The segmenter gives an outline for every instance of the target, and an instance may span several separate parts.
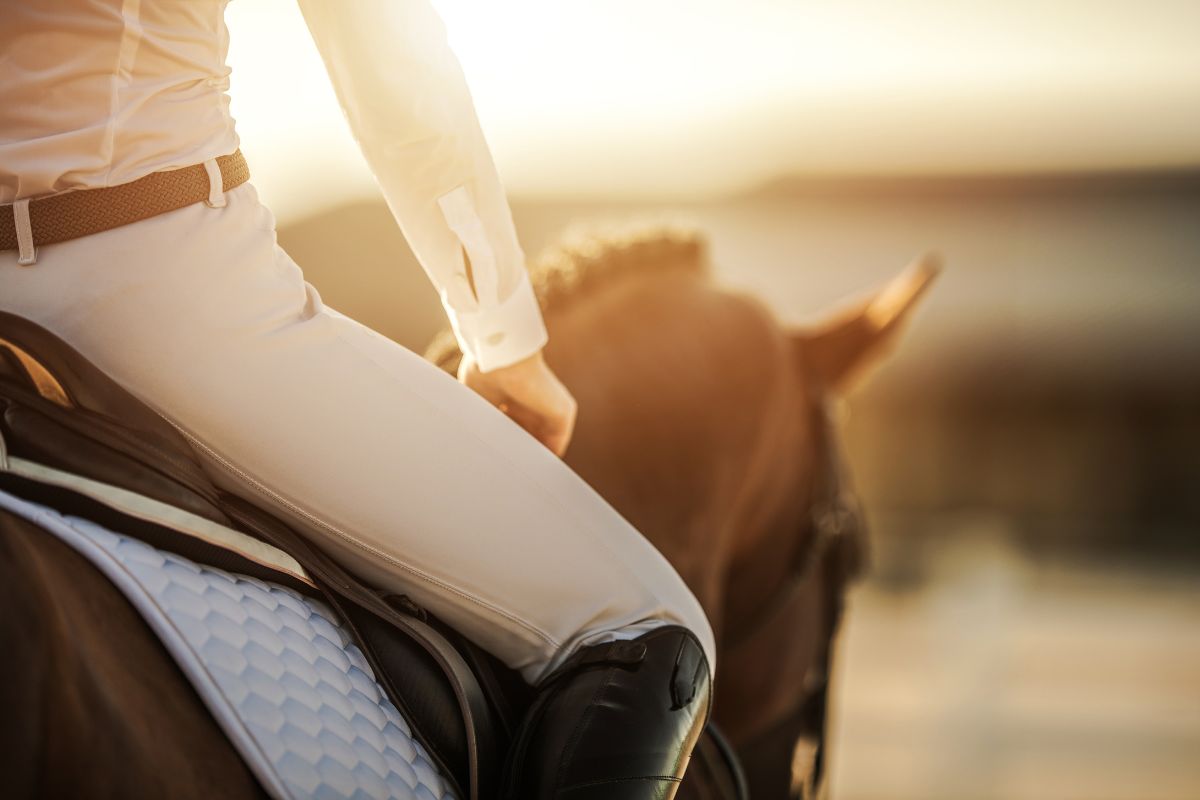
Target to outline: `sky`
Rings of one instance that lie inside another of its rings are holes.
[[[870,176],[1069,172],[1200,167],[1200,4],[1192,0],[1004,0],[843,0],[839,2],[764,0],[435,0],[472,89],[479,115],[509,193],[544,196],[688,198],[740,191],[782,176]],[[233,113],[261,193],[282,220],[377,192],[349,131],[294,0],[239,0],[228,7]]]

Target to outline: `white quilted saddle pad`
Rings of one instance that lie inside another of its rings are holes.
[[[328,606],[280,585],[202,565],[80,518],[69,516],[0,491],[0,504],[60,538],[89,559],[126,595],[179,663],[214,716],[269,793],[278,798],[388,798],[430,800],[453,799],[453,794],[402,716],[377,683],[366,659]]]

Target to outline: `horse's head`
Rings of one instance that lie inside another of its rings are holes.
[[[802,329],[788,329],[757,299],[719,287],[708,272],[705,239],[692,230],[666,228],[568,239],[530,267],[551,337],[545,357],[579,401],[579,418],[566,461],[654,543],[682,575],[705,608],[717,634],[723,673],[715,714],[740,751],[756,793],[782,797],[800,772],[790,772],[796,741],[821,742],[830,643],[837,624],[843,586],[861,547],[856,503],[838,454],[837,436],[828,413],[829,400],[852,391],[882,359],[938,269],[936,257],[924,257],[877,292]],[[453,373],[459,357],[453,338],[446,332],[431,349],[429,357]],[[815,781],[818,759],[803,773]]]
[[[706,238],[688,227],[659,227],[568,237],[531,264],[531,275],[551,333],[546,358],[578,400],[581,413],[566,460],[670,559],[698,595],[716,625],[754,610],[756,593],[740,586],[767,588],[783,579],[788,565],[778,548],[791,546],[811,511],[813,475],[825,465],[813,446],[814,405],[851,389],[879,362],[937,269],[935,258],[925,257],[872,296],[805,329],[789,330],[757,299],[718,287],[709,271]],[[444,332],[426,355],[452,373],[460,357],[452,337]]]

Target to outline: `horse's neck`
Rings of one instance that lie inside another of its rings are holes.
[[[802,408],[790,395],[795,391],[785,335],[767,311],[754,301],[722,291],[692,276],[659,275],[652,279],[628,279],[588,298],[587,302],[546,318],[551,334],[546,356],[578,399],[581,413],[567,462],[652,541],[684,577],[714,620],[722,617],[722,589],[741,519],[754,513],[747,505],[763,495],[747,484],[779,482],[779,460],[787,460],[787,446],[781,447],[781,428],[787,436]],[[791,478],[785,475],[773,494],[791,492]]]
[[[743,484],[744,495],[739,504],[743,512],[730,523],[733,529],[730,555],[726,569],[724,596],[724,622],[733,629],[756,617],[791,577],[797,552],[803,545],[811,497],[812,453],[807,445],[810,433],[799,396],[793,386],[780,394],[781,407],[773,420],[764,420],[764,441]]]

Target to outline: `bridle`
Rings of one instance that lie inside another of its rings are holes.
[[[802,580],[821,580],[825,604],[824,635],[804,706],[805,728],[816,740],[808,790],[814,793],[824,777],[828,697],[834,639],[841,619],[847,586],[865,569],[867,555],[866,526],[862,505],[854,489],[836,432],[833,416],[835,409],[824,387],[810,393],[810,419],[816,457],[810,508],[806,517],[807,529],[794,568]]]
[[[815,569],[826,570],[825,574],[836,579],[837,588],[842,588],[865,567],[866,549],[866,526],[861,502],[853,486],[848,467],[837,436],[834,416],[837,402],[823,385],[811,380],[807,384],[809,430],[812,441],[812,477],[809,507],[803,518],[805,527],[799,540],[804,543],[793,562],[793,574],[808,578]]]
[[[806,741],[811,754],[811,765],[807,773],[802,797],[815,796],[824,774],[826,721],[833,644],[842,613],[846,588],[863,570],[866,560],[866,528],[862,507],[852,483],[834,426],[835,400],[818,377],[805,370],[805,395],[812,468],[807,503],[788,575],[762,605],[750,625],[730,633],[729,650],[766,632],[765,628],[776,614],[797,601],[797,595],[806,594],[821,598],[822,615],[812,620],[821,630],[818,646],[805,677],[805,694],[797,710],[769,729],[778,731],[782,726],[799,734],[797,742]]]

